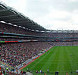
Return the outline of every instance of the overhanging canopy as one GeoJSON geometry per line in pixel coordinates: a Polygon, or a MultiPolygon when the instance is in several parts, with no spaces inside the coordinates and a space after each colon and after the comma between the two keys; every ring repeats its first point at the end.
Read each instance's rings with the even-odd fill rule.
{"type": "Polygon", "coordinates": [[[47,30],[35,22],[29,19],[29,18],[18,12],[12,8],[2,3],[0,3],[0,21],[6,21],[4,22],[9,23],[20,26],[33,30],[45,31],[47,30]]]}

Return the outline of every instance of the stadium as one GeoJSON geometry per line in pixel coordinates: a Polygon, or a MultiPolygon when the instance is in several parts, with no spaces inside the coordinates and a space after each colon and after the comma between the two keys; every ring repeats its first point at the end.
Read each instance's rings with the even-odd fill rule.
{"type": "Polygon", "coordinates": [[[49,30],[43,27],[29,18],[25,16],[21,13],[6,5],[2,3],[0,3],[0,75],[77,75],[78,73],[78,38],[78,30],[49,30]]]}

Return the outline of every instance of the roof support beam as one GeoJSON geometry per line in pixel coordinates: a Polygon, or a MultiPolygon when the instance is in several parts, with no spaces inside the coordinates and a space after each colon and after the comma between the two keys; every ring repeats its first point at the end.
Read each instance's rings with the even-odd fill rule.
{"type": "Polygon", "coordinates": [[[20,22],[19,18],[17,21],[11,21],[9,22],[16,23],[31,23],[25,20],[21,20],[20,22]]]}
{"type": "Polygon", "coordinates": [[[19,16],[17,15],[8,15],[6,16],[0,16],[0,18],[5,18],[12,17],[19,16]]]}
{"type": "Polygon", "coordinates": [[[2,9],[1,11],[0,9],[0,13],[3,12],[11,10],[9,9],[2,9]]]}
{"type": "Polygon", "coordinates": [[[0,21],[5,21],[6,23],[10,23],[18,25],[18,26],[22,26],[23,28],[23,26],[28,28],[33,29],[45,30],[47,29],[45,29],[32,20],[27,17],[26,17],[22,14],[18,12],[12,8],[8,6],[1,3],[0,6],[1,7],[0,12],[0,21]]]}
{"type": "Polygon", "coordinates": [[[7,21],[15,22],[18,21],[26,21],[26,19],[18,18],[20,19],[16,19],[6,20],[7,21]]]}
{"type": "Polygon", "coordinates": [[[18,21],[20,22],[12,22],[10,23],[18,24],[22,24],[22,25],[28,22],[22,22],[18,21]]]}

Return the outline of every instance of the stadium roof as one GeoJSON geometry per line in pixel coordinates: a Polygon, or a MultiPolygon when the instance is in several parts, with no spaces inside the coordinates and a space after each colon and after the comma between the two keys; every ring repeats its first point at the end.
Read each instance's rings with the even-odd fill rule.
{"type": "Polygon", "coordinates": [[[29,18],[18,12],[14,9],[8,6],[7,5],[0,2],[0,21],[2,22],[3,21],[10,24],[16,25],[20,27],[27,28],[31,30],[37,30],[41,31],[45,31],[47,30],[35,22],[29,19],[29,18]]]}

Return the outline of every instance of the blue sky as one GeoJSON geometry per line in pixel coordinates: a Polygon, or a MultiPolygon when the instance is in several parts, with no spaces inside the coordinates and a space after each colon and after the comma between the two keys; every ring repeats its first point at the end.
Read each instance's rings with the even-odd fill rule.
{"type": "Polygon", "coordinates": [[[18,11],[22,13],[26,16],[28,17],[39,24],[45,28],[53,30],[58,30],[56,29],[60,30],[64,29],[62,30],[78,30],[78,0],[0,0],[1,1],[2,1],[9,6],[13,7],[14,8],[18,11]]]}

